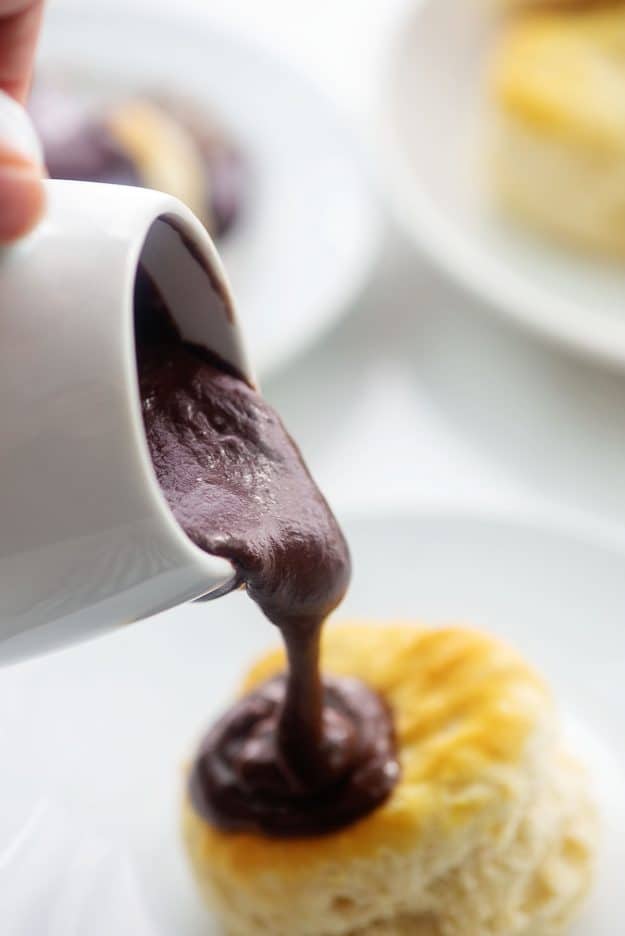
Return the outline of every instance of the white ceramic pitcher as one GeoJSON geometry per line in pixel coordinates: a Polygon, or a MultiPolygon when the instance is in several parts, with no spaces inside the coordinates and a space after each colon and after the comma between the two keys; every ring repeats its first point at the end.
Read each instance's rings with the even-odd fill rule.
{"type": "Polygon", "coordinates": [[[184,338],[213,350],[252,380],[230,293],[218,255],[205,229],[185,206],[165,194],[128,187],[79,182],[46,181],[46,214],[33,232],[18,243],[0,250],[0,662],[38,653],[141,618],[222,587],[233,574],[228,562],[210,557],[189,540],[173,518],[156,480],[144,435],[136,369],[133,318],[133,286],[140,262],[155,282],[184,338]]]}

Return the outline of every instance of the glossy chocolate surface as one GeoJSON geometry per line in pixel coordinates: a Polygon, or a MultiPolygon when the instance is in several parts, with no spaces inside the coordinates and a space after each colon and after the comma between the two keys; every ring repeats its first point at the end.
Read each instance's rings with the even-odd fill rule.
{"type": "MultiPolygon", "coordinates": [[[[251,386],[199,349],[180,340],[149,280],[140,275],[137,286],[137,358],[146,437],[158,480],[177,521],[197,546],[232,563],[237,578],[272,623],[279,627],[287,649],[288,672],[242,698],[213,727],[202,744],[190,775],[190,794],[195,808],[210,822],[224,829],[253,831],[276,836],[312,835],[332,831],[371,811],[390,794],[398,775],[391,718],[382,700],[356,679],[321,679],[319,668],[319,644],[322,622],[343,598],[351,575],[349,551],[342,532],[277,414],[251,386]]],[[[215,635],[215,653],[219,652],[219,635],[215,635]]]]}

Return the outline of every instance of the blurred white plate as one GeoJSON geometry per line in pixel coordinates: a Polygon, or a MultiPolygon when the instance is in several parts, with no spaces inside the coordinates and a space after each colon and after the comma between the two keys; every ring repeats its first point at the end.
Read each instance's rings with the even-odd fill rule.
{"type": "Polygon", "coordinates": [[[492,6],[479,0],[418,0],[401,19],[389,48],[382,105],[385,175],[397,215],[409,235],[440,267],[506,315],[547,338],[615,364],[625,367],[625,269],[555,246],[500,219],[489,204],[483,161],[485,114],[484,66],[496,25],[492,6]]]}
{"type": "MultiPolygon", "coordinates": [[[[183,763],[200,731],[228,700],[244,668],[259,651],[276,640],[276,634],[243,594],[237,594],[210,605],[186,606],[72,651],[0,672],[0,740],[3,753],[0,787],[0,851],[18,822],[44,794],[75,816],[86,816],[87,828],[127,845],[156,936],[193,936],[216,932],[192,887],[179,839],[178,815],[183,763]]],[[[573,936],[612,936],[623,928],[622,863],[625,834],[625,541],[621,537],[549,517],[529,520],[458,513],[427,513],[353,520],[346,525],[355,561],[355,581],[341,616],[408,617],[435,623],[468,621],[512,640],[549,678],[575,735],[574,742],[590,765],[604,815],[604,839],[597,887],[573,936]]],[[[91,936],[87,930],[55,929],[49,925],[11,931],[9,936],[91,936]]],[[[48,893],[33,876],[51,874],[41,858],[20,870],[33,886],[19,890],[33,895],[48,893]]],[[[48,903],[42,910],[33,898],[28,905],[46,921],[54,918],[48,903]]],[[[20,867],[14,860],[12,880],[17,887],[20,867]]],[[[82,896],[95,916],[99,903],[82,896]]],[[[54,901],[54,891],[41,901],[54,901]]]]}
{"type": "Polygon", "coordinates": [[[240,145],[251,169],[250,198],[244,206],[240,222],[224,241],[222,255],[232,283],[255,369],[262,378],[305,348],[346,311],[374,264],[380,243],[380,222],[365,163],[356,142],[331,103],[306,76],[264,49],[214,27],[200,8],[171,6],[171,11],[133,9],[131,4],[74,2],[53,3],[46,19],[39,59],[42,72],[67,73],[100,92],[160,89],[181,95],[219,115],[240,145]]]}

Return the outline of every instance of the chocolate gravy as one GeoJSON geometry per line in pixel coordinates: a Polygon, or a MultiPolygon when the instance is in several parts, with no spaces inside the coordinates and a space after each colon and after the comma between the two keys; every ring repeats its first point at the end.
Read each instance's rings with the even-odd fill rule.
{"type": "Polygon", "coordinates": [[[398,777],[392,722],[384,702],[357,679],[320,678],[319,645],[322,622],[343,598],[350,578],[350,556],[343,534],[276,413],[242,377],[198,347],[182,342],[149,278],[140,271],[136,288],[138,372],[146,435],[156,474],[173,514],[190,539],[206,552],[230,560],[235,573],[232,586],[242,585],[284,637],[289,670],[242,698],[214,725],[202,743],[190,774],[189,791],[194,808],[221,829],[257,832],[272,836],[316,835],[342,827],[371,811],[387,798],[398,777]]]}

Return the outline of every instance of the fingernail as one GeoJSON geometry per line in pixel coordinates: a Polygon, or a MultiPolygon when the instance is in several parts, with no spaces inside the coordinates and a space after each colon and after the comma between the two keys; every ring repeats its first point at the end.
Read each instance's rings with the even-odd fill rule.
{"type": "Polygon", "coordinates": [[[44,161],[42,147],[32,122],[25,109],[17,102],[4,92],[0,90],[0,148],[10,149],[38,165],[42,166],[44,161]]]}

